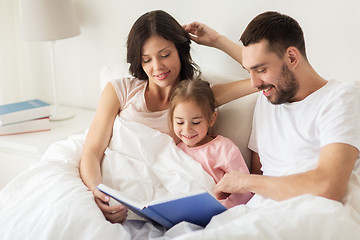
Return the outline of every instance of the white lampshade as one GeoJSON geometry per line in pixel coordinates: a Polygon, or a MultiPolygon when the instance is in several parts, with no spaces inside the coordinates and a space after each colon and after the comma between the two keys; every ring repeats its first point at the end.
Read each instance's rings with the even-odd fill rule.
{"type": "Polygon", "coordinates": [[[35,41],[52,41],[76,36],[80,34],[80,28],[76,14],[70,0],[21,0],[22,30],[24,40],[35,41]]]}
{"type": "Polygon", "coordinates": [[[56,81],[55,53],[54,48],[55,41],[58,40],[75,36],[80,35],[80,29],[75,10],[70,1],[72,0],[21,0],[21,20],[23,39],[30,41],[45,41],[49,42],[51,47],[50,50],[51,70],[54,102],[51,111],[50,120],[64,120],[72,117],[76,114],[70,109],[60,108],[57,100],[56,81]]]}

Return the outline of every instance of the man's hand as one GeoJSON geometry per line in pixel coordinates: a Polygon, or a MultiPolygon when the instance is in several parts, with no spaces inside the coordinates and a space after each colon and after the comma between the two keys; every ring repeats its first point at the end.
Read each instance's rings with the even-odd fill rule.
{"type": "Polygon", "coordinates": [[[250,176],[249,174],[245,174],[241,172],[235,171],[231,171],[233,172],[227,173],[225,174],[222,179],[218,182],[214,188],[214,192],[215,196],[218,200],[225,199],[231,194],[234,193],[240,194],[244,193],[249,192],[249,191],[245,189],[243,183],[245,182],[245,178],[250,176]]]}
{"type": "Polygon", "coordinates": [[[346,192],[349,179],[354,166],[359,154],[359,150],[351,145],[340,143],[333,143],[322,147],[317,167],[307,171],[284,176],[267,176],[255,174],[246,174],[239,172],[232,172],[225,174],[215,187],[213,192],[218,199],[223,199],[230,193],[238,193],[251,192],[262,195],[264,197],[279,201],[305,194],[310,194],[323,197],[334,200],[340,201],[344,196],[346,192]]]}

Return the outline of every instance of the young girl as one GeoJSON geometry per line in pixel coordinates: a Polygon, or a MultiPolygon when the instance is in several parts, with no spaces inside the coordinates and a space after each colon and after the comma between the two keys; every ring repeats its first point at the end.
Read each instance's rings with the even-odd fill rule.
{"type": "MultiPolygon", "coordinates": [[[[173,132],[181,141],[177,146],[181,149],[195,160],[199,162],[207,173],[211,175],[216,183],[227,173],[231,171],[240,171],[245,173],[249,173],[249,171],[239,149],[231,140],[220,135],[208,135],[209,129],[214,125],[217,115],[214,95],[209,83],[201,80],[184,80],[176,85],[171,96],[169,106],[169,125],[173,132]]],[[[226,207],[230,208],[236,205],[245,204],[252,196],[251,192],[243,194],[232,194],[227,199],[219,201],[226,207]]]]}

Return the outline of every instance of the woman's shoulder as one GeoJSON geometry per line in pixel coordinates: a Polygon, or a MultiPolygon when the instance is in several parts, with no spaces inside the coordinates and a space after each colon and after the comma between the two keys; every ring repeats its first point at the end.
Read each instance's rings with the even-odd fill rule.
{"type": "Polygon", "coordinates": [[[119,78],[110,80],[110,81],[112,84],[113,85],[120,88],[131,89],[135,88],[139,86],[146,85],[147,81],[145,80],[141,80],[137,78],[131,77],[122,77],[124,78],[119,78]]]}
{"type": "Polygon", "coordinates": [[[114,79],[109,80],[109,82],[112,86],[114,91],[115,91],[118,98],[120,102],[121,109],[124,109],[129,100],[140,93],[140,97],[142,95],[141,92],[143,92],[146,87],[147,81],[143,81],[136,78],[126,77],[122,78],[114,79]]]}
{"type": "Polygon", "coordinates": [[[109,80],[119,97],[120,98],[128,96],[131,96],[135,93],[145,88],[148,81],[144,80],[140,80],[136,78],[130,77],[126,77],[122,78],[109,80]]]}

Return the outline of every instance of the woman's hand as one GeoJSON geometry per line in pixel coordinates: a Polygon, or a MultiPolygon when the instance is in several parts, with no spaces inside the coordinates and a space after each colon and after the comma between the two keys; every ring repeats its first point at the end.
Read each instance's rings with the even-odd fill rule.
{"type": "Polygon", "coordinates": [[[182,27],[190,34],[190,38],[197,43],[200,44],[216,48],[226,53],[235,60],[241,64],[242,64],[242,46],[239,44],[229,39],[225,36],[220,34],[213,29],[202,23],[197,22],[193,22],[182,27]]]}
{"type": "Polygon", "coordinates": [[[92,191],[95,198],[95,201],[98,206],[103,213],[106,219],[112,223],[121,223],[126,219],[128,211],[126,207],[122,205],[113,206],[109,206],[110,197],[99,190],[97,189],[96,189],[92,191]]]}
{"type": "Polygon", "coordinates": [[[218,40],[223,36],[217,32],[213,29],[202,23],[197,22],[193,22],[182,27],[189,33],[192,40],[199,44],[200,44],[212,47],[217,47],[218,40]]]}

